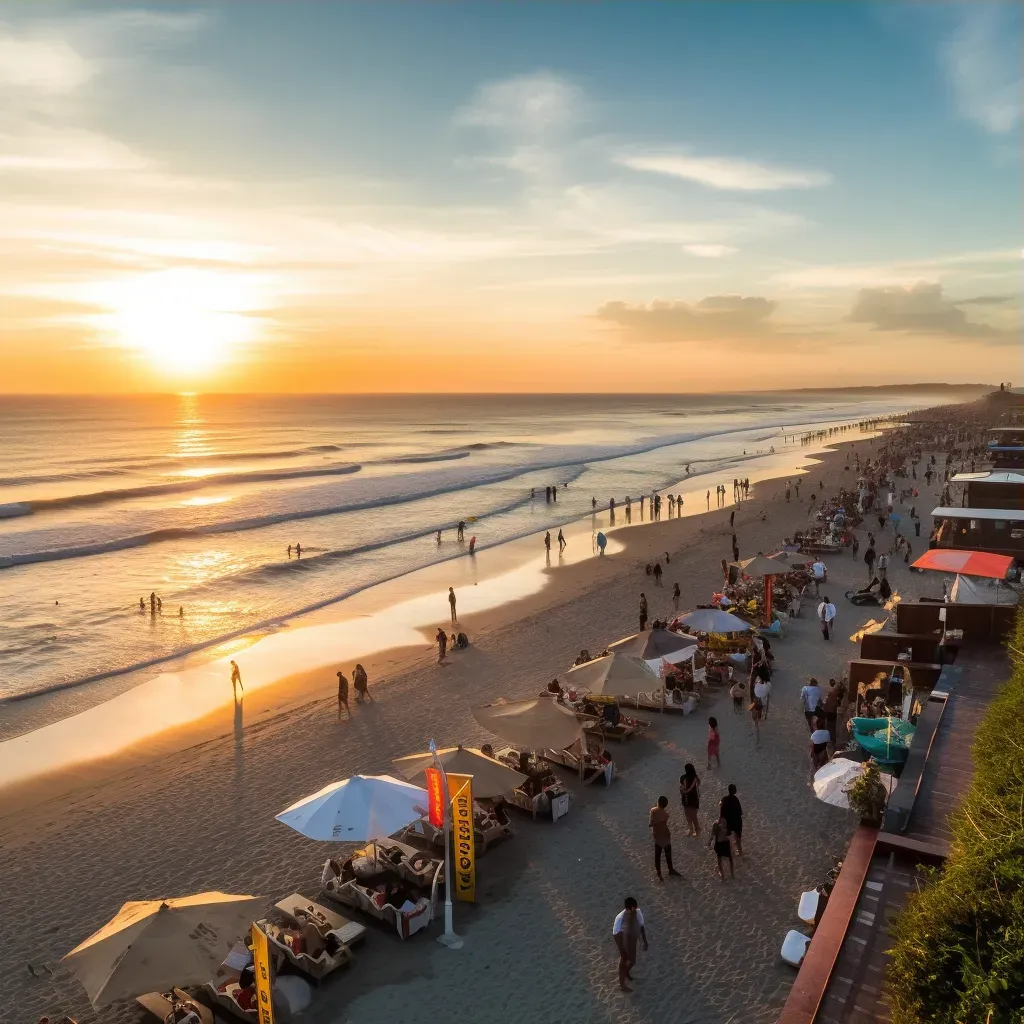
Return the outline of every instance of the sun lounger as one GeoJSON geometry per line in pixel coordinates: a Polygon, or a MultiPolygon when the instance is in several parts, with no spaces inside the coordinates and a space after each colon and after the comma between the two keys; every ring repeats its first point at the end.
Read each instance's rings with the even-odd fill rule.
{"type": "Polygon", "coordinates": [[[552,763],[560,765],[573,771],[586,785],[599,779],[606,785],[610,785],[614,777],[614,760],[600,758],[591,753],[581,757],[578,740],[572,747],[561,749],[546,748],[538,752],[539,756],[552,763]]]}
{"type": "Polygon", "coordinates": [[[813,925],[815,923],[820,897],[818,890],[811,890],[803,892],[800,898],[798,906],[798,916],[804,923],[813,925]]]}
{"type": "Polygon", "coordinates": [[[791,929],[786,936],[781,949],[781,959],[795,968],[800,968],[810,942],[810,938],[802,933],[791,929]]]}
{"type": "Polygon", "coordinates": [[[176,988],[170,993],[149,992],[136,998],[136,1003],[163,1023],[171,1019],[176,1009],[185,1009],[195,1013],[200,1024],[214,1024],[214,1015],[212,1010],[198,1001],[183,989],[176,988]]]}
{"type": "Polygon", "coordinates": [[[319,926],[327,928],[325,934],[332,934],[344,945],[350,947],[362,941],[365,937],[367,929],[363,924],[348,919],[298,894],[292,894],[275,904],[275,908],[292,920],[297,920],[302,914],[319,926]]]}
{"type": "Polygon", "coordinates": [[[385,862],[402,880],[422,889],[431,889],[438,867],[443,867],[443,861],[396,839],[388,837],[374,840],[372,844],[354,853],[353,858],[364,857],[374,858],[379,862],[385,862]]]}
{"type": "MultiPolygon", "coordinates": [[[[640,693],[634,696],[619,696],[619,703],[638,710],[657,712],[663,711],[685,715],[692,713],[699,703],[699,695],[694,691],[684,691],[677,688],[665,693],[663,704],[662,687],[646,693],[640,693]]],[[[705,668],[700,668],[700,680],[694,678],[695,685],[705,681],[705,668]]]]}
{"type": "MultiPolygon", "coordinates": [[[[494,844],[515,834],[510,823],[500,819],[488,801],[474,801],[474,825],[476,853],[480,857],[494,844]]],[[[444,830],[433,825],[424,817],[412,823],[396,835],[397,839],[420,849],[426,848],[439,850],[443,856],[444,846],[444,830]]]]}
{"type": "Polygon", "coordinates": [[[255,994],[252,994],[251,1009],[245,1009],[239,1002],[241,988],[236,978],[216,982],[212,981],[206,985],[206,991],[216,1005],[244,1021],[249,1022],[254,1022],[258,1020],[258,1014],[256,1008],[255,994]]]}
{"type": "Polygon", "coordinates": [[[431,900],[422,896],[414,902],[408,901],[399,909],[385,902],[384,893],[363,886],[355,879],[343,882],[338,878],[330,881],[324,887],[324,894],[331,899],[358,910],[394,929],[403,940],[426,928],[432,919],[431,900]]]}
{"type": "MultiPolygon", "coordinates": [[[[529,775],[528,781],[513,791],[507,802],[514,806],[531,813],[535,820],[539,816],[550,817],[554,823],[569,812],[570,794],[554,774],[545,760],[531,759],[524,773],[529,775]]],[[[497,750],[494,757],[520,771],[520,750],[511,746],[497,750]]]]}

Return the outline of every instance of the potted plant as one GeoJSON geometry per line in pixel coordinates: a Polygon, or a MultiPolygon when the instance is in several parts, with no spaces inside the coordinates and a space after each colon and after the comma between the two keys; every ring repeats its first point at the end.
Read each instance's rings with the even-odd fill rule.
{"type": "Polygon", "coordinates": [[[847,790],[851,809],[858,814],[863,823],[877,826],[881,821],[887,798],[886,787],[881,783],[879,766],[873,759],[865,762],[864,771],[847,790]]]}

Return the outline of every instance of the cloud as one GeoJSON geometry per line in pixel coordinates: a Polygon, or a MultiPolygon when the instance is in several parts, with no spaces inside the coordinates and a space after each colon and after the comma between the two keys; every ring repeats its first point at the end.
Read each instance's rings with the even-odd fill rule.
{"type": "Polygon", "coordinates": [[[737,249],[728,245],[718,244],[688,244],[683,246],[684,251],[692,255],[703,258],[721,258],[736,253],[737,249]]]}
{"type": "Polygon", "coordinates": [[[1021,18],[1019,5],[1011,3],[978,2],[960,5],[962,15],[956,30],[942,51],[942,61],[960,112],[992,134],[1008,134],[1021,122],[1024,88],[1020,56],[1021,36],[1021,18]]]}
{"type": "Polygon", "coordinates": [[[7,88],[44,94],[60,94],[74,91],[92,77],[94,70],[91,64],[63,40],[17,35],[0,23],[0,89],[7,88]]]}
{"type": "Polygon", "coordinates": [[[649,338],[676,341],[730,339],[747,338],[771,333],[773,325],[767,321],[776,308],[776,303],[766,298],[734,295],[718,295],[704,298],[694,304],[678,301],[655,300],[648,305],[632,305],[622,302],[608,302],[595,313],[598,318],[617,324],[649,338]]]}
{"type": "Polygon", "coordinates": [[[921,281],[910,287],[895,286],[880,288],[865,288],[860,291],[850,313],[846,318],[848,322],[868,324],[878,331],[897,331],[970,338],[1002,338],[1008,333],[986,324],[971,321],[957,303],[945,298],[941,284],[921,281]]]}
{"type": "Polygon", "coordinates": [[[711,156],[692,156],[682,152],[623,154],[615,158],[615,162],[630,169],[690,180],[716,189],[738,191],[770,191],[786,189],[820,187],[829,184],[831,176],[821,171],[786,168],[751,161],[711,156]]]}
{"type": "Polygon", "coordinates": [[[582,118],[585,106],[582,90],[569,81],[549,72],[536,72],[482,85],[469,104],[457,112],[455,119],[457,124],[494,130],[517,136],[539,136],[571,126],[582,118]]]}
{"type": "Polygon", "coordinates": [[[103,135],[75,128],[55,128],[39,123],[28,122],[5,131],[0,123],[0,171],[67,172],[86,171],[137,170],[148,166],[149,162],[118,141],[103,135]]]}

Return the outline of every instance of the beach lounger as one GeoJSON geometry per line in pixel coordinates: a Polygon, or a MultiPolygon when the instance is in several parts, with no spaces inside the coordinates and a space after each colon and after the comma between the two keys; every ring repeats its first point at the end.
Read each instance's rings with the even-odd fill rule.
{"type": "Polygon", "coordinates": [[[136,998],[138,1005],[163,1023],[169,1020],[176,1009],[186,1009],[195,1013],[201,1024],[214,1024],[214,1014],[212,1010],[200,1002],[183,989],[176,988],[170,993],[149,992],[136,998]]]}
{"type": "Polygon", "coordinates": [[[614,777],[614,761],[600,759],[591,754],[581,758],[579,750],[579,741],[571,747],[562,749],[545,748],[537,753],[545,760],[569,769],[586,784],[599,780],[603,781],[605,785],[610,785],[614,777]]]}
{"type": "Polygon", "coordinates": [[[386,863],[389,868],[395,871],[402,880],[423,889],[430,889],[439,867],[443,867],[443,861],[391,837],[375,839],[372,844],[354,853],[352,857],[369,857],[386,863]]]}
{"type": "Polygon", "coordinates": [[[237,980],[229,979],[217,982],[212,981],[207,984],[206,991],[215,1004],[232,1015],[246,1022],[254,1022],[258,1021],[255,998],[253,998],[250,1009],[244,1009],[238,1000],[241,988],[237,980]]]}
{"type": "Polygon", "coordinates": [[[818,890],[811,890],[803,892],[800,898],[798,906],[798,916],[804,923],[813,925],[815,923],[820,897],[818,890]]]}
{"type": "Polygon", "coordinates": [[[339,877],[326,883],[323,892],[331,899],[358,910],[394,929],[401,939],[405,940],[427,927],[432,919],[432,907],[430,898],[420,897],[415,903],[408,901],[400,909],[387,904],[383,893],[367,888],[354,879],[343,882],[339,877]]]}
{"type": "Polygon", "coordinates": [[[498,760],[529,775],[529,781],[513,791],[506,802],[532,814],[535,820],[540,816],[549,817],[554,823],[569,812],[570,794],[555,775],[546,759],[531,758],[528,769],[519,769],[521,751],[509,745],[497,751],[494,756],[498,760]]]}
{"type": "MultiPolygon", "coordinates": [[[[498,818],[488,801],[474,801],[474,825],[475,843],[477,856],[482,856],[494,844],[515,834],[511,824],[498,818]]],[[[420,849],[426,848],[438,850],[443,857],[444,845],[444,830],[433,825],[425,817],[413,822],[394,836],[399,840],[420,849]]]]}
{"type": "Polygon", "coordinates": [[[801,965],[811,940],[809,936],[795,930],[790,930],[786,936],[781,949],[781,957],[783,961],[798,969],[801,965]]]}
{"type": "Polygon", "coordinates": [[[326,934],[333,934],[344,945],[350,947],[362,941],[365,937],[367,929],[364,925],[346,918],[298,894],[292,894],[275,904],[275,908],[294,921],[298,919],[299,915],[304,915],[320,926],[326,926],[326,934]]]}

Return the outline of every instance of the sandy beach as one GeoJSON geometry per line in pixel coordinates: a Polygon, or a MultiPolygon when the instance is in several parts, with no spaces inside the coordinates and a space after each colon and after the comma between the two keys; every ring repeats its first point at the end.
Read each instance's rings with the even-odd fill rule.
{"type": "MultiPolygon", "coordinates": [[[[480,860],[477,904],[456,907],[456,927],[467,943],[454,953],[419,935],[405,944],[375,929],[346,976],[326,982],[307,1017],[315,1021],[400,1020],[420,1006],[451,1006],[456,992],[463,1020],[657,1022],[767,1021],[774,1019],[795,974],[778,961],[778,946],[795,919],[798,893],[818,880],[855,825],[851,814],[816,802],[808,784],[806,726],[796,696],[807,675],[838,676],[854,649],[848,639],[869,616],[842,600],[842,593],[863,579],[863,564],[847,555],[827,558],[833,600],[839,608],[838,636],[826,644],[807,609],[777,644],[772,712],[755,750],[747,717],[733,715],[723,690],[686,718],[657,717],[649,737],[614,748],[618,779],[609,789],[586,787],[566,777],[573,799],[569,816],[553,826],[516,817],[517,837],[480,860]],[[736,883],[719,884],[705,840],[684,839],[675,783],[685,761],[693,761],[704,780],[701,819],[705,824],[729,782],[736,782],[747,819],[736,883]],[[636,991],[627,997],[616,990],[611,924],[625,894],[635,895],[647,919],[652,949],[640,960],[636,991]],[[670,798],[676,865],[685,877],[658,886],[653,874],[646,812],[662,792],[670,798]],[[707,715],[716,714],[722,729],[722,768],[704,771],[707,715]]],[[[0,846],[9,868],[0,906],[11,934],[21,937],[0,951],[0,1003],[13,1021],[66,1011],[81,1021],[134,1019],[135,1009],[122,1005],[97,1014],[58,962],[60,956],[112,915],[123,901],[212,889],[279,897],[296,890],[314,895],[326,850],[273,821],[274,814],[297,798],[351,773],[389,773],[392,758],[424,749],[431,737],[441,745],[488,740],[470,714],[471,706],[535,694],[584,647],[594,651],[636,630],[638,593],[647,592],[653,618],[670,614],[672,585],[679,582],[683,609],[708,600],[730,546],[729,508],[619,531],[617,553],[553,568],[547,585],[512,602],[461,617],[474,643],[439,668],[425,649],[429,638],[365,659],[375,700],[338,719],[331,677],[305,673],[256,692],[235,708],[162,735],[112,759],[0,792],[0,846]],[[672,559],[660,589],[644,574],[643,565],[668,551],[672,559]],[[54,974],[36,977],[25,965],[47,965],[54,974]]],[[[855,434],[806,475],[800,500],[786,503],[776,482],[760,481],[735,517],[742,557],[773,548],[807,520],[810,492],[832,494],[855,475],[843,467],[851,444],[863,455],[874,445],[855,434]]],[[[890,571],[897,591],[910,580],[902,561],[890,571]]]]}

